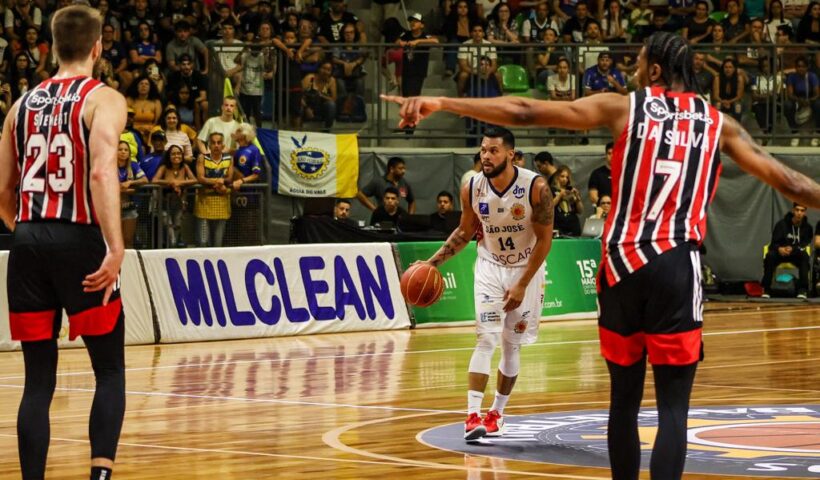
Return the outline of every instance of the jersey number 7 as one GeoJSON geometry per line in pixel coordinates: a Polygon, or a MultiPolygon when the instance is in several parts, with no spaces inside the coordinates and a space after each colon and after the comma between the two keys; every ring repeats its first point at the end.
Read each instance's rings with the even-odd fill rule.
{"type": "Polygon", "coordinates": [[[655,168],[654,175],[664,175],[664,182],[662,187],[654,199],[648,212],[646,218],[650,221],[656,221],[660,214],[674,187],[679,181],[682,170],[682,163],[678,161],[665,159],[658,159],[655,164],[655,168]]]}

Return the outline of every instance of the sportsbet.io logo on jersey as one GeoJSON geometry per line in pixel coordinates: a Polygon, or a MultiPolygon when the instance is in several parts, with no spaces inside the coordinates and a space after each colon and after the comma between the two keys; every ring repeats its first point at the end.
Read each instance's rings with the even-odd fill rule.
{"type": "Polygon", "coordinates": [[[37,89],[33,90],[26,99],[25,104],[26,109],[33,111],[39,111],[49,106],[62,104],[72,102],[79,102],[81,99],[80,95],[76,93],[69,95],[57,97],[52,97],[49,91],[38,87],[37,89]]]}
{"type": "MultiPolygon", "coordinates": [[[[810,478],[820,478],[820,405],[767,405],[749,406],[692,407],[689,412],[686,472],[724,476],[810,478]]],[[[475,443],[465,443],[463,439],[463,422],[434,428],[421,433],[420,440],[433,447],[480,455],[535,462],[608,468],[607,436],[608,411],[598,410],[514,416],[505,417],[506,429],[503,437],[483,438],[475,443]]],[[[641,440],[642,468],[647,470],[658,424],[657,410],[643,408],[639,415],[639,431],[641,440]]]]}
{"type": "Polygon", "coordinates": [[[689,120],[702,121],[709,125],[713,125],[714,121],[708,113],[694,112],[689,111],[673,112],[669,111],[666,103],[662,99],[655,97],[645,99],[643,107],[644,113],[651,119],[658,122],[662,122],[671,119],[679,121],[684,120],[689,120]]]}

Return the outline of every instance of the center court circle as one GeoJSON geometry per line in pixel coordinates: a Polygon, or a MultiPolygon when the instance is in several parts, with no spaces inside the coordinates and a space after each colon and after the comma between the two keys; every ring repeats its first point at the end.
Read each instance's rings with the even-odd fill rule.
{"type": "MultiPolygon", "coordinates": [[[[689,473],[770,477],[813,478],[820,476],[820,405],[756,405],[752,406],[723,406],[690,408],[688,427],[688,451],[685,471],[689,473]]],[[[608,413],[605,409],[592,411],[560,412],[506,417],[506,431],[504,437],[484,438],[474,443],[466,443],[463,439],[463,423],[445,425],[427,430],[418,435],[418,440],[432,447],[472,454],[535,462],[590,467],[609,467],[606,440],[608,413]]],[[[642,469],[648,469],[652,445],[658,426],[657,409],[642,409],[639,415],[639,429],[642,442],[642,469]]]]}

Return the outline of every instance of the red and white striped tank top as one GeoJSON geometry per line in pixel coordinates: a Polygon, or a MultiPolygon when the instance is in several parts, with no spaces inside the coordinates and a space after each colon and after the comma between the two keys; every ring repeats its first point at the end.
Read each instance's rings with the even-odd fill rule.
{"type": "Polygon", "coordinates": [[[614,146],[612,162],[612,210],[605,222],[601,276],[598,281],[605,281],[611,286],[648,263],[654,258],[684,242],[702,243],[706,231],[706,212],[716,190],[721,169],[719,153],[719,139],[724,115],[694,93],[671,92],[657,86],[630,93],[630,120],[614,146]]]}
{"type": "Polygon", "coordinates": [[[17,154],[21,175],[18,193],[17,222],[57,220],[81,224],[97,224],[90,192],[89,129],[83,120],[83,113],[89,94],[104,84],[86,76],[70,78],[46,80],[24,95],[15,118],[14,131],[14,144],[17,154]]]}

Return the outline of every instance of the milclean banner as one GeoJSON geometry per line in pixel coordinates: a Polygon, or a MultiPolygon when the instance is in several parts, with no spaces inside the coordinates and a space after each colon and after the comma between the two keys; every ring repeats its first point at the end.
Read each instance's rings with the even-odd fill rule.
{"type": "Polygon", "coordinates": [[[174,342],[296,335],[306,334],[407,328],[411,324],[400,292],[398,273],[390,244],[369,244],[365,250],[360,246],[339,244],[270,246],[223,249],[190,249],[141,252],[158,317],[161,342],[174,342]]]}

